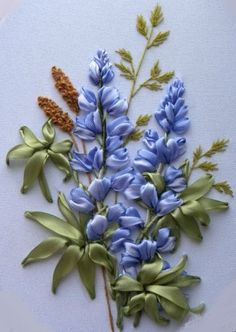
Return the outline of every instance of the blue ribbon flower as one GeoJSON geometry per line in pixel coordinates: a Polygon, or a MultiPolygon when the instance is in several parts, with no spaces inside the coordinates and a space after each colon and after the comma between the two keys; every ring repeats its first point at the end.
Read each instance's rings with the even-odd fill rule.
{"type": "Polygon", "coordinates": [[[121,203],[118,203],[113,205],[108,208],[107,218],[109,222],[118,222],[120,217],[125,214],[126,210],[125,206],[121,203]]]}
{"type": "Polygon", "coordinates": [[[88,190],[92,196],[95,200],[100,202],[104,200],[109,191],[111,186],[111,182],[109,178],[105,177],[101,179],[94,179],[90,185],[88,189],[88,190]]]}
{"type": "Polygon", "coordinates": [[[177,197],[175,193],[171,191],[166,191],[168,192],[165,192],[161,195],[158,206],[158,214],[161,216],[166,215],[173,211],[183,203],[183,201],[179,198],[177,197]]]}
{"type": "Polygon", "coordinates": [[[156,149],[159,161],[164,164],[168,164],[174,161],[185,152],[185,146],[186,140],[185,138],[181,138],[175,137],[177,138],[170,138],[167,142],[163,136],[162,138],[158,139],[156,143],[156,149]]]}
{"type": "Polygon", "coordinates": [[[155,117],[157,121],[164,131],[168,133],[172,131],[179,135],[181,135],[186,132],[189,127],[190,122],[187,116],[188,109],[183,98],[182,98],[185,90],[183,82],[178,79],[176,79],[169,87],[167,94],[165,98],[162,102],[159,110],[155,113],[155,117]]]}
{"type": "Polygon", "coordinates": [[[110,154],[118,149],[123,143],[122,137],[120,136],[114,136],[110,137],[107,137],[106,140],[106,150],[108,154],[110,154]]]}
{"type": "Polygon", "coordinates": [[[156,241],[156,247],[158,252],[162,253],[166,253],[170,252],[174,249],[176,240],[174,236],[170,236],[170,229],[166,227],[164,228],[159,229],[158,234],[156,241]]]}
{"type": "Polygon", "coordinates": [[[96,55],[89,65],[89,74],[90,78],[95,85],[97,85],[102,82],[103,84],[107,84],[108,83],[113,79],[114,75],[112,64],[111,64],[107,53],[105,50],[99,49],[96,55]]]}
{"type": "Polygon", "coordinates": [[[107,157],[106,161],[106,165],[112,169],[117,170],[118,170],[125,167],[129,164],[129,157],[127,148],[123,148],[123,147],[116,150],[111,154],[107,157]]]}
{"type": "Polygon", "coordinates": [[[120,136],[124,137],[130,134],[134,129],[134,127],[127,116],[121,116],[117,118],[108,123],[107,128],[107,132],[108,136],[120,136]]]}
{"type": "Polygon", "coordinates": [[[85,191],[78,187],[71,190],[70,194],[70,198],[69,202],[71,207],[75,210],[84,213],[89,213],[94,210],[95,207],[92,199],[85,191]]]}
{"type": "Polygon", "coordinates": [[[84,87],[83,87],[80,92],[78,100],[80,110],[87,112],[93,112],[97,110],[97,99],[93,91],[90,90],[84,87]]]}
{"type": "Polygon", "coordinates": [[[137,154],[137,155],[134,160],[134,164],[140,173],[146,172],[155,171],[159,163],[159,160],[157,154],[148,150],[144,149],[140,149],[137,154]]]}
{"type": "Polygon", "coordinates": [[[180,169],[178,169],[173,166],[169,166],[166,170],[164,176],[165,181],[166,185],[167,188],[175,192],[182,192],[186,187],[186,180],[183,176],[182,170],[180,169]]]}
{"type": "Polygon", "coordinates": [[[125,214],[120,217],[119,222],[119,223],[121,227],[131,229],[135,227],[143,227],[144,223],[137,209],[133,207],[130,207],[126,209],[125,214]]]}
{"type": "Polygon", "coordinates": [[[117,253],[123,250],[124,248],[125,243],[129,242],[130,241],[131,231],[128,229],[122,228],[118,228],[118,229],[114,231],[112,235],[111,240],[110,250],[115,253],[117,253]]]}
{"type": "Polygon", "coordinates": [[[122,115],[127,109],[128,108],[128,104],[126,100],[121,98],[120,95],[119,91],[117,88],[104,86],[99,91],[99,98],[104,111],[105,111],[111,116],[117,116],[115,117],[122,115]]]}
{"type": "Polygon", "coordinates": [[[156,152],[156,142],[159,138],[159,136],[156,130],[152,129],[151,129],[144,131],[144,135],[143,142],[150,152],[151,151],[156,152]]]}
{"type": "Polygon", "coordinates": [[[154,185],[150,183],[146,183],[148,184],[143,185],[140,190],[140,195],[142,200],[148,207],[152,209],[156,212],[158,211],[158,198],[156,189],[154,185]]]}
{"type": "Polygon", "coordinates": [[[134,169],[131,167],[127,167],[129,168],[126,168],[121,171],[120,171],[113,176],[111,178],[111,186],[114,191],[119,192],[124,192],[125,190],[130,184],[134,178],[134,169]]]}
{"type": "Polygon", "coordinates": [[[140,190],[141,188],[146,182],[145,178],[142,175],[136,174],[128,187],[125,189],[124,194],[127,199],[132,200],[139,199],[140,197],[140,190]]]}
{"type": "Polygon", "coordinates": [[[94,240],[99,240],[106,230],[108,225],[108,222],[105,216],[99,215],[95,215],[95,217],[89,221],[87,225],[86,232],[88,239],[91,240],[96,241],[94,240]]]}
{"type": "Polygon", "coordinates": [[[76,118],[75,127],[73,131],[75,135],[82,139],[82,140],[89,141],[93,141],[96,137],[96,136],[102,132],[102,126],[99,111],[89,113],[86,117],[77,116],[76,118]]]}
{"type": "Polygon", "coordinates": [[[72,152],[72,158],[70,162],[72,169],[79,172],[83,172],[88,173],[93,171],[91,170],[94,170],[99,171],[102,165],[103,158],[102,157],[103,154],[101,149],[98,149],[98,147],[94,147],[86,156],[86,154],[82,154],[75,151],[72,152]]]}

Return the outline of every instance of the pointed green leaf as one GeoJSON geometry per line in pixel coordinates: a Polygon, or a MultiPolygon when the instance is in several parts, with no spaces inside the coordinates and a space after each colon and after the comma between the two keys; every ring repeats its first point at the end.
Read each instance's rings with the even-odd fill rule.
{"type": "Polygon", "coordinates": [[[150,90],[155,91],[161,90],[161,84],[160,84],[157,82],[144,82],[142,85],[142,87],[144,87],[150,90]]]}
{"type": "Polygon", "coordinates": [[[163,20],[164,19],[163,17],[162,10],[160,5],[156,5],[152,12],[151,11],[150,21],[153,27],[157,27],[163,20]]]}
{"type": "Polygon", "coordinates": [[[154,80],[156,80],[160,74],[161,72],[161,70],[159,66],[159,61],[157,61],[153,66],[151,69],[150,73],[150,77],[154,80]]]}
{"type": "Polygon", "coordinates": [[[143,285],[138,281],[126,275],[123,276],[119,277],[118,277],[115,284],[113,288],[115,291],[126,292],[133,292],[138,291],[136,292],[143,291],[143,285]]]}
{"type": "Polygon", "coordinates": [[[44,146],[43,142],[40,141],[28,127],[24,126],[20,128],[20,134],[25,144],[34,149],[42,149],[44,146]]]}
{"type": "Polygon", "coordinates": [[[78,223],[79,223],[76,217],[72,211],[66,199],[64,194],[61,192],[58,193],[58,198],[57,203],[60,211],[69,224],[70,224],[76,228],[78,227],[78,223]]]}
{"type": "Polygon", "coordinates": [[[171,236],[172,234],[175,238],[175,246],[174,250],[178,247],[180,240],[181,235],[179,226],[175,219],[173,218],[171,214],[169,214],[164,216],[160,219],[158,221],[154,227],[152,233],[153,238],[156,238],[159,229],[163,227],[167,227],[170,228],[171,232],[171,236]]]}
{"type": "Polygon", "coordinates": [[[133,315],[138,312],[143,310],[145,302],[145,293],[143,293],[136,295],[132,296],[132,297],[129,301],[127,306],[125,307],[124,308],[124,314],[127,315],[133,315]]]}
{"type": "Polygon", "coordinates": [[[60,153],[65,154],[70,152],[72,145],[73,144],[71,140],[67,139],[57,143],[55,143],[50,146],[50,150],[51,150],[55,153],[60,153]]]}
{"type": "Polygon", "coordinates": [[[21,190],[22,193],[26,193],[28,190],[33,184],[38,177],[48,157],[47,151],[43,150],[35,153],[33,155],[27,162],[25,167],[23,184],[21,190]]]}
{"type": "Polygon", "coordinates": [[[65,173],[65,176],[64,181],[66,181],[71,178],[71,171],[70,164],[68,158],[66,158],[63,154],[59,153],[54,153],[53,151],[49,150],[48,152],[51,160],[56,167],[60,170],[65,173]]]}
{"type": "Polygon", "coordinates": [[[158,257],[157,257],[154,262],[148,263],[143,264],[141,268],[137,278],[143,285],[147,285],[152,283],[156,279],[158,275],[161,271],[163,267],[163,261],[158,257]]]}
{"type": "Polygon", "coordinates": [[[159,46],[166,41],[170,33],[169,31],[164,31],[166,32],[159,32],[150,43],[148,47],[149,48],[153,47],[154,46],[158,47],[159,46]]]}
{"type": "Polygon", "coordinates": [[[203,208],[207,211],[221,210],[228,209],[228,205],[229,206],[227,202],[225,202],[218,200],[213,199],[204,197],[203,197],[198,200],[198,201],[203,208]]]}
{"type": "Polygon", "coordinates": [[[157,81],[160,83],[167,83],[174,77],[175,73],[174,71],[170,71],[172,72],[167,72],[159,76],[158,75],[157,81]]]}
{"type": "Polygon", "coordinates": [[[7,152],[6,161],[7,165],[9,165],[10,161],[10,160],[15,159],[27,159],[31,157],[34,152],[34,149],[25,144],[19,144],[21,145],[17,145],[11,149],[10,149],[8,153],[7,152]]]}
{"type": "Polygon", "coordinates": [[[48,202],[52,203],[53,201],[51,194],[46,177],[45,178],[45,174],[43,168],[42,168],[39,174],[38,179],[41,190],[41,191],[48,202]]]}
{"type": "Polygon", "coordinates": [[[144,308],[147,315],[156,323],[164,326],[168,324],[169,322],[169,320],[164,317],[160,315],[158,305],[157,299],[155,295],[153,294],[147,294],[145,298],[145,306],[144,308]]]}
{"type": "Polygon", "coordinates": [[[88,246],[87,246],[78,264],[78,269],[81,281],[88,292],[89,295],[92,300],[96,297],[95,285],[96,269],[96,265],[90,258],[88,252],[88,246]]]}
{"type": "Polygon", "coordinates": [[[91,243],[89,246],[89,256],[94,263],[100,265],[104,267],[112,274],[114,274],[115,270],[115,266],[114,261],[115,259],[108,251],[103,245],[96,243],[91,243]]]}
{"type": "Polygon", "coordinates": [[[22,265],[25,266],[31,263],[32,263],[49,258],[60,250],[64,248],[67,242],[67,240],[57,237],[51,237],[46,240],[43,241],[37,246],[26,256],[22,262],[22,265]]]}
{"type": "Polygon", "coordinates": [[[61,219],[53,215],[47,213],[35,211],[28,211],[24,213],[26,217],[37,222],[44,227],[49,230],[57,234],[67,238],[71,240],[77,241],[81,241],[81,235],[79,231],[75,228],[61,219]]]}
{"type": "Polygon", "coordinates": [[[143,16],[142,15],[138,15],[137,17],[137,21],[136,26],[138,32],[145,37],[147,37],[148,31],[147,23],[143,16]]]}
{"type": "Polygon", "coordinates": [[[159,301],[164,311],[172,318],[178,321],[182,321],[186,316],[189,312],[191,310],[187,307],[188,308],[184,308],[177,303],[173,303],[173,302],[163,297],[158,297],[159,299],[159,301]]]}
{"type": "Polygon", "coordinates": [[[44,137],[48,144],[52,144],[53,140],[54,142],[55,134],[55,130],[52,124],[51,119],[50,119],[43,125],[42,130],[42,132],[44,137]]]}
{"type": "Polygon", "coordinates": [[[195,314],[200,314],[205,310],[205,306],[204,303],[199,304],[198,306],[191,308],[190,307],[190,312],[194,313],[195,314]]]}
{"type": "Polygon", "coordinates": [[[65,252],[59,261],[54,271],[53,277],[52,288],[52,292],[55,294],[59,284],[68,274],[72,272],[72,271],[77,265],[82,255],[82,251],[79,246],[75,245],[70,245],[66,250],[65,252]]]}
{"type": "Polygon", "coordinates": [[[168,285],[181,288],[187,287],[191,286],[200,282],[202,280],[199,277],[190,275],[181,275],[172,280],[173,281],[168,282],[168,285]]]}
{"type": "Polygon", "coordinates": [[[207,174],[205,175],[204,175],[185,189],[181,194],[180,197],[181,198],[186,202],[192,200],[196,200],[202,197],[209,192],[213,185],[214,181],[214,179],[212,175],[207,174]]]}
{"type": "Polygon", "coordinates": [[[194,219],[201,223],[201,224],[205,226],[209,225],[210,221],[210,217],[209,216],[205,210],[200,204],[199,202],[195,201],[188,201],[187,203],[181,206],[181,210],[184,215],[194,217],[194,219]]]}

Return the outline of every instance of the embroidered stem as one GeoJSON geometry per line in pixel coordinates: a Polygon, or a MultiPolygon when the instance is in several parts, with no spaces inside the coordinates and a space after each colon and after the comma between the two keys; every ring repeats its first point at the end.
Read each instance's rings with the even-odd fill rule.
{"type": "Polygon", "coordinates": [[[148,234],[150,230],[155,223],[159,218],[159,217],[157,214],[156,216],[149,220],[146,224],[144,228],[140,234],[140,235],[137,240],[137,242],[141,242],[148,234]]]}
{"type": "Polygon", "coordinates": [[[126,114],[128,113],[132,100],[132,99],[138,92],[142,87],[142,83],[136,90],[136,85],[138,77],[139,74],[145,57],[146,53],[149,48],[149,46],[153,33],[153,26],[150,31],[149,38],[148,36],[147,41],[143,52],[138,64],[138,66],[136,70],[131,88],[130,94],[128,98],[128,108],[126,112],[126,114]]]}
{"type": "Polygon", "coordinates": [[[109,293],[107,284],[106,271],[104,267],[102,267],[102,273],[104,282],[104,286],[106,301],[108,310],[108,314],[110,326],[110,330],[113,332],[115,332],[114,326],[114,322],[112,313],[110,301],[109,297],[109,293]]]}

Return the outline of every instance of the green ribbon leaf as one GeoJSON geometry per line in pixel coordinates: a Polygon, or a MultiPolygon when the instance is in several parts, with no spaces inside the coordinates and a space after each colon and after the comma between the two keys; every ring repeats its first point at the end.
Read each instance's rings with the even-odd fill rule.
{"type": "Polygon", "coordinates": [[[187,216],[192,216],[192,217],[203,225],[206,226],[208,226],[210,222],[210,217],[200,203],[196,201],[188,201],[186,204],[182,205],[180,209],[181,209],[182,213],[187,216]]]}
{"type": "Polygon", "coordinates": [[[43,126],[42,128],[42,132],[44,137],[48,144],[52,144],[54,140],[55,136],[55,130],[53,126],[52,127],[52,122],[50,118],[43,126]]]}
{"type": "Polygon", "coordinates": [[[17,145],[11,149],[10,149],[8,153],[7,152],[6,161],[7,165],[11,164],[10,163],[10,160],[15,159],[26,159],[30,158],[33,154],[34,153],[34,149],[25,144],[21,144],[17,145]]]}
{"type": "Polygon", "coordinates": [[[87,246],[78,264],[78,269],[80,277],[81,280],[89,295],[92,300],[96,297],[95,284],[96,269],[96,265],[90,258],[88,252],[88,246],[87,246]]]}
{"type": "Polygon", "coordinates": [[[51,160],[56,167],[60,170],[65,173],[65,176],[64,181],[66,181],[70,179],[72,174],[71,175],[71,171],[70,164],[68,158],[66,158],[63,154],[59,153],[54,153],[53,151],[49,150],[48,151],[49,155],[51,160]]]}
{"type": "Polygon", "coordinates": [[[203,240],[202,239],[202,235],[199,227],[197,222],[193,217],[184,215],[181,210],[180,207],[173,212],[172,211],[172,215],[176,221],[179,226],[185,234],[194,240],[199,241],[203,240]]]}
{"type": "Polygon", "coordinates": [[[38,179],[41,190],[41,191],[48,202],[52,203],[53,201],[51,194],[46,177],[45,178],[45,174],[43,168],[42,168],[39,174],[38,179]]]}
{"type": "Polygon", "coordinates": [[[49,258],[60,250],[64,248],[67,242],[67,240],[57,237],[51,237],[46,240],[43,241],[37,246],[26,256],[22,262],[22,264],[24,267],[29,264],[32,263],[49,258]]]}
{"type": "Polygon", "coordinates": [[[169,320],[164,317],[160,315],[158,307],[158,302],[156,297],[154,294],[148,293],[150,294],[146,294],[145,301],[145,306],[144,308],[147,315],[156,323],[164,326],[168,324],[169,322],[169,320]]]}
{"type": "Polygon", "coordinates": [[[198,200],[198,201],[203,208],[207,211],[223,210],[228,209],[229,206],[227,202],[225,202],[218,200],[213,199],[204,197],[203,197],[198,200]]]}
{"type": "Polygon", "coordinates": [[[127,315],[133,315],[140,311],[142,311],[144,307],[145,301],[145,293],[140,293],[142,294],[135,295],[129,300],[128,305],[124,307],[124,314],[127,315]]]}
{"type": "Polygon", "coordinates": [[[79,242],[81,241],[81,235],[79,231],[71,225],[67,223],[61,219],[53,215],[47,213],[35,211],[28,211],[24,213],[26,217],[37,222],[44,227],[49,230],[59,235],[74,241],[79,242]]]}
{"type": "Polygon", "coordinates": [[[44,142],[40,141],[28,127],[24,126],[20,128],[20,134],[25,144],[34,149],[43,149],[44,147],[44,142]]]}
{"type": "Polygon", "coordinates": [[[143,285],[138,281],[126,275],[123,275],[125,276],[118,277],[113,288],[115,291],[126,292],[136,292],[143,291],[143,285]]]}
{"type": "Polygon", "coordinates": [[[170,282],[175,279],[178,275],[180,275],[183,270],[184,270],[187,260],[187,256],[185,255],[183,256],[182,256],[178,264],[177,264],[173,267],[163,271],[159,273],[159,274],[155,280],[155,284],[160,285],[164,285],[170,282]]]}
{"type": "Polygon", "coordinates": [[[212,187],[214,183],[214,179],[212,175],[206,174],[199,179],[193,183],[189,186],[181,193],[180,198],[185,202],[189,201],[196,200],[202,197],[207,193],[209,192],[209,191],[212,187]]]}
{"type": "Polygon", "coordinates": [[[26,193],[33,184],[38,177],[48,157],[47,151],[43,150],[35,153],[33,155],[27,162],[25,167],[23,184],[21,190],[22,193],[26,193]]]}
{"type": "Polygon", "coordinates": [[[58,194],[58,198],[57,203],[60,211],[69,224],[71,224],[73,227],[78,228],[78,221],[76,217],[72,211],[66,199],[64,194],[60,192],[58,194]]]}
{"type": "Polygon", "coordinates": [[[154,282],[158,275],[161,271],[163,267],[163,262],[158,256],[153,263],[147,263],[143,264],[141,268],[137,278],[143,285],[147,285],[152,283],[153,282],[154,282]]]}
{"type": "Polygon", "coordinates": [[[89,246],[89,256],[92,261],[96,264],[100,265],[104,267],[112,274],[116,273],[115,272],[115,259],[107,250],[103,245],[96,243],[91,243],[89,246]]]}
{"type": "Polygon", "coordinates": [[[58,286],[62,280],[63,279],[76,267],[83,253],[79,246],[75,245],[70,245],[66,250],[65,252],[59,261],[54,271],[53,278],[52,287],[52,291],[55,295],[58,286]]]}
{"type": "Polygon", "coordinates": [[[206,304],[202,303],[197,306],[193,308],[190,308],[190,312],[194,313],[195,314],[202,314],[202,313],[205,309],[205,305],[206,304]]]}
{"type": "Polygon", "coordinates": [[[186,275],[181,276],[181,275],[177,277],[170,282],[168,282],[168,285],[177,287],[182,288],[188,287],[196,284],[200,282],[201,280],[200,278],[196,276],[186,275]]]}
{"type": "Polygon", "coordinates": [[[63,141],[56,143],[52,144],[50,148],[50,150],[51,150],[55,153],[60,153],[65,154],[69,152],[70,151],[73,144],[71,140],[63,140],[63,141]]]}
{"type": "Polygon", "coordinates": [[[160,219],[158,221],[154,227],[152,233],[152,237],[155,238],[157,237],[158,231],[159,229],[163,227],[167,227],[171,229],[171,236],[172,234],[175,238],[175,247],[173,251],[178,247],[180,241],[180,237],[181,235],[179,226],[176,221],[172,216],[173,215],[169,214],[164,216],[160,219]]]}
{"type": "Polygon", "coordinates": [[[158,297],[160,303],[164,311],[172,318],[178,321],[182,321],[186,316],[189,313],[190,309],[181,307],[178,303],[174,303],[171,301],[163,297],[158,297]]]}
{"type": "Polygon", "coordinates": [[[165,190],[165,182],[163,176],[159,173],[150,173],[147,172],[143,173],[143,175],[148,181],[153,183],[156,188],[158,193],[160,194],[161,193],[165,190]]]}

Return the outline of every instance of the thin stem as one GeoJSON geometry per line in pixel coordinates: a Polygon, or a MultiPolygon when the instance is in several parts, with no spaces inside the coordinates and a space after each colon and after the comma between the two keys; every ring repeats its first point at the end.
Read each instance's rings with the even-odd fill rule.
{"type": "Polygon", "coordinates": [[[104,284],[104,286],[106,301],[108,310],[108,314],[110,326],[111,331],[114,332],[115,332],[114,325],[113,316],[112,314],[110,302],[108,288],[107,284],[106,271],[104,267],[102,267],[102,272],[104,284]]]}
{"type": "Polygon", "coordinates": [[[151,219],[145,226],[143,230],[137,240],[139,242],[141,242],[148,234],[150,230],[155,223],[159,218],[159,216],[157,215],[151,219]]]}
{"type": "Polygon", "coordinates": [[[128,98],[128,108],[126,112],[126,114],[128,113],[131,103],[132,99],[137,93],[141,88],[141,85],[135,92],[136,87],[136,83],[137,83],[138,76],[140,72],[144,59],[149,46],[149,44],[153,34],[153,26],[150,31],[149,38],[148,36],[147,41],[145,47],[138,64],[136,71],[134,70],[135,73],[133,82],[131,88],[130,94],[128,98]]]}

